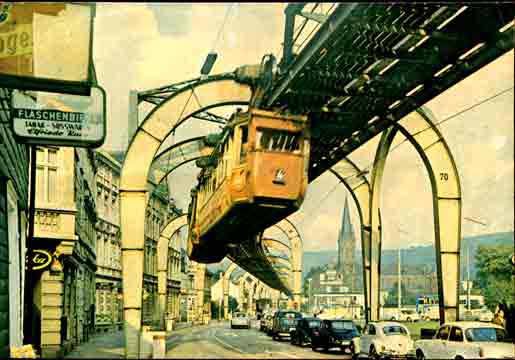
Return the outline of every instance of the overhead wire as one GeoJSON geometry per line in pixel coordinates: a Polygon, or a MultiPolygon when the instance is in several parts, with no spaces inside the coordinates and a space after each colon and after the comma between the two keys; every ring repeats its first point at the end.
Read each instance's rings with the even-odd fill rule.
{"type": "Polygon", "coordinates": [[[234,5],[234,3],[231,3],[227,9],[225,15],[224,19],[218,32],[217,36],[214,41],[210,52],[213,53],[220,38],[222,34],[223,30],[228,18],[229,14],[232,9],[232,8],[234,5]]]}
{"type": "MultiPolygon", "coordinates": [[[[434,124],[436,126],[443,124],[477,107],[502,95],[509,91],[514,89],[513,85],[512,87],[505,89],[500,92],[495,94],[472,105],[449,116],[434,124]]],[[[300,222],[298,226],[304,225],[306,219],[311,217],[307,216],[312,214],[320,208],[325,200],[333,193],[341,182],[342,181],[338,181],[333,188],[330,189],[319,202],[316,208],[309,211],[309,213],[305,214],[302,221],[300,222]]],[[[405,138],[401,142],[391,149],[389,150],[388,155],[393,151],[399,147],[409,139],[405,138]]],[[[432,126],[428,126],[428,127],[421,130],[411,135],[415,136],[432,128],[432,126]]],[[[360,171],[362,173],[368,170],[370,170],[374,162],[372,162],[360,171]]],[[[316,220],[319,217],[311,218],[312,222],[316,220]]]]}

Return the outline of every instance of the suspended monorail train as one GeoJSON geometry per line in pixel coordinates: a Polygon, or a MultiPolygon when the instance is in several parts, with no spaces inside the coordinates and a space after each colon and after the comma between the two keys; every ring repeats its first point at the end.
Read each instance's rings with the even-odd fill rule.
{"type": "Polygon", "coordinates": [[[215,148],[209,157],[197,160],[197,166],[201,167],[197,185],[193,190],[188,216],[189,227],[188,252],[190,259],[202,263],[212,263],[221,261],[228,253],[230,247],[234,247],[245,239],[253,238],[269,227],[291,214],[301,206],[307,189],[310,141],[308,120],[306,116],[284,114],[252,108],[245,112],[239,111],[233,114],[229,122],[217,139],[215,148]]]}

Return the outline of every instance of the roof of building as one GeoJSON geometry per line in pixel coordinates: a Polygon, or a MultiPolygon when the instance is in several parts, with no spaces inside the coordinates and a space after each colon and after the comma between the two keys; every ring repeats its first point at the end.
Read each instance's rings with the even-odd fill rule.
{"type": "Polygon", "coordinates": [[[121,170],[121,164],[116,158],[109,154],[110,153],[104,150],[95,150],[95,153],[106,160],[111,163],[112,166],[119,171],[121,170]]]}

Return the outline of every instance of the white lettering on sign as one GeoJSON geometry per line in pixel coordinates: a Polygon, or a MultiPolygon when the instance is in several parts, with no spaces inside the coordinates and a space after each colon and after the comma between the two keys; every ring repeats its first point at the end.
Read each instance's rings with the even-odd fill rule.
{"type": "Polygon", "coordinates": [[[29,135],[36,136],[42,135],[43,136],[57,137],[64,136],[74,138],[80,138],[83,136],[84,124],[88,116],[86,114],[78,112],[65,112],[58,110],[30,109],[13,109],[14,128],[17,134],[23,136],[29,135]]]}

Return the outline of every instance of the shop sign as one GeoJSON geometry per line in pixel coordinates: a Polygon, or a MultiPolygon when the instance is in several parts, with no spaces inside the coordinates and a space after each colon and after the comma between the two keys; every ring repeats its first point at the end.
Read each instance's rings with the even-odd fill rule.
{"type": "Polygon", "coordinates": [[[43,270],[51,264],[52,260],[52,254],[48,251],[40,249],[34,249],[29,253],[28,258],[28,266],[30,270],[43,270]]]}
{"type": "Polygon", "coordinates": [[[105,112],[105,91],[99,87],[92,87],[91,96],[84,96],[43,92],[33,92],[29,95],[23,91],[14,90],[12,96],[12,108],[11,115],[14,134],[22,142],[32,144],[82,147],[97,147],[102,145],[106,135],[105,112]]]}

